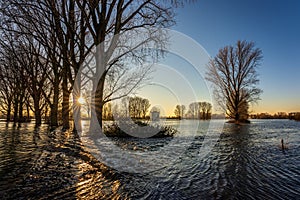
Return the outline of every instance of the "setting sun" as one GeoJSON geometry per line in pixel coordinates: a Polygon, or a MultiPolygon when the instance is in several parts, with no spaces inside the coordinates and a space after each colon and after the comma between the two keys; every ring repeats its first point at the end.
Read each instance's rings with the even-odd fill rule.
{"type": "Polygon", "coordinates": [[[78,99],[78,103],[81,104],[81,105],[85,103],[85,99],[83,97],[79,97],[78,99]]]}

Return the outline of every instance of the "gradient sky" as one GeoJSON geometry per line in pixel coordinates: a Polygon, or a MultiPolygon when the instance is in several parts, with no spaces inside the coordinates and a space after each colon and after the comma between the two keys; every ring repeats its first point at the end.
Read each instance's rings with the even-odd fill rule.
{"type": "MultiPolygon", "coordinates": [[[[259,87],[264,91],[258,104],[252,107],[251,111],[255,113],[260,112],[268,112],[272,114],[276,112],[282,112],[300,111],[300,1],[296,0],[275,1],[267,0],[198,0],[198,1],[177,9],[177,14],[176,18],[177,24],[173,29],[187,35],[203,46],[203,47],[211,57],[215,56],[219,49],[227,45],[235,45],[237,40],[245,40],[255,42],[256,46],[262,50],[263,54],[263,60],[261,65],[258,70],[260,77],[260,82],[259,87]]],[[[149,98],[152,105],[158,105],[163,107],[165,115],[173,115],[173,111],[177,103],[188,105],[193,100],[205,101],[210,101],[204,79],[192,70],[188,63],[170,54],[164,62],[180,71],[176,73],[184,73],[183,77],[191,81],[195,99],[187,97],[183,100],[178,99],[178,92],[172,95],[171,89],[159,89],[152,86],[148,86],[139,91],[138,95],[149,98]]],[[[177,78],[169,73],[163,74],[160,69],[155,72],[155,79],[165,79],[168,84],[183,91],[187,91],[177,78]]]]}

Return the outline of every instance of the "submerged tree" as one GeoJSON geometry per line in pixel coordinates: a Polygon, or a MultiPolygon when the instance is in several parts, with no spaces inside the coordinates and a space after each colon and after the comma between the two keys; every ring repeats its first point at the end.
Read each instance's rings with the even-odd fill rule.
{"type": "Polygon", "coordinates": [[[142,114],[142,116],[145,120],[146,116],[146,115],[151,105],[148,99],[142,99],[141,106],[142,114]]]}
{"type": "Polygon", "coordinates": [[[132,92],[143,81],[144,81],[149,73],[149,68],[141,68],[143,62],[151,57],[155,59],[161,55],[158,51],[152,51],[147,47],[152,46],[158,47],[155,49],[162,49],[167,42],[167,37],[161,32],[154,28],[162,28],[169,27],[174,24],[172,7],[179,1],[162,2],[155,0],[149,0],[135,1],[131,0],[123,1],[89,1],[87,2],[76,0],[76,3],[81,10],[87,11],[85,16],[90,22],[88,29],[89,34],[91,34],[93,43],[96,48],[94,53],[96,68],[92,75],[93,85],[92,104],[91,116],[92,124],[97,123],[96,119],[102,127],[102,114],[104,104],[109,102],[126,96],[132,92]],[[137,70],[133,69],[138,66],[137,70]]]}
{"type": "Polygon", "coordinates": [[[222,108],[222,109],[226,110],[226,114],[237,122],[247,121],[248,115],[248,110],[249,104],[258,101],[262,90],[257,87],[259,82],[257,68],[260,64],[262,59],[262,52],[259,48],[255,48],[254,42],[238,41],[235,47],[231,46],[227,46],[219,50],[219,53],[208,63],[208,70],[206,79],[214,85],[214,92],[217,101],[222,108]]]}
{"type": "Polygon", "coordinates": [[[189,109],[187,114],[189,118],[195,119],[199,119],[206,120],[211,118],[212,105],[208,102],[194,102],[189,104],[189,109]]]}
{"type": "Polygon", "coordinates": [[[181,119],[184,115],[185,109],[186,109],[184,105],[176,105],[174,112],[175,116],[179,119],[181,119]]]}
{"type": "Polygon", "coordinates": [[[199,107],[201,113],[200,118],[204,120],[207,120],[211,118],[212,105],[210,103],[206,102],[200,102],[199,105],[200,109],[199,107]]]}
{"type": "Polygon", "coordinates": [[[200,110],[199,108],[200,102],[192,102],[194,103],[190,103],[189,106],[188,114],[189,118],[195,119],[199,119],[200,117],[200,110]]]}
{"type": "MultiPolygon", "coordinates": [[[[8,94],[5,89],[0,89],[1,95],[0,101],[8,120],[11,118],[10,113],[14,113],[16,119],[18,109],[21,116],[25,102],[28,111],[29,106],[38,119],[36,123],[41,124],[40,116],[50,108],[50,124],[54,127],[59,125],[58,116],[62,117],[62,124],[65,129],[69,128],[71,101],[73,104],[75,116],[81,105],[77,101],[83,92],[80,87],[73,89],[77,84],[81,86],[87,83],[90,79],[93,85],[88,88],[91,92],[87,108],[93,122],[102,123],[103,106],[109,102],[129,95],[147,79],[151,66],[145,67],[144,63],[151,63],[151,59],[155,61],[163,55],[162,50],[168,42],[168,34],[158,28],[168,28],[174,24],[174,8],[186,1],[176,0],[169,1],[147,0],[136,1],[130,0],[94,1],[66,0],[62,1],[44,0],[37,1],[33,0],[8,0],[0,2],[0,34],[16,35],[10,44],[2,38],[1,44],[5,45],[5,51],[0,56],[7,58],[0,62],[2,67],[9,66],[8,73],[1,73],[1,85],[5,85],[5,81],[11,81],[10,72],[13,68],[7,55],[17,55],[22,48],[22,56],[17,60],[24,74],[16,74],[27,76],[19,79],[31,84],[21,84],[28,87],[21,88],[21,93],[11,89],[8,94]],[[95,57],[95,69],[91,68],[90,57],[95,57]],[[14,52],[9,53],[8,49],[14,52]],[[71,98],[72,92],[73,102],[71,98]]],[[[148,107],[146,101],[141,116],[145,117],[148,107]]],[[[18,80],[19,76],[13,76],[14,80],[18,80]]]]}
{"type": "Polygon", "coordinates": [[[148,99],[146,99],[139,97],[130,97],[129,100],[129,109],[130,117],[135,118],[146,118],[146,115],[151,104],[150,103],[148,99]]]}

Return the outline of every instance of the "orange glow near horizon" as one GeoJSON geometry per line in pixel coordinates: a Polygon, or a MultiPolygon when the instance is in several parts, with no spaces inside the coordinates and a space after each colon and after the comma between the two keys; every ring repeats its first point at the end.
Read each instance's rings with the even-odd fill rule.
{"type": "MultiPolygon", "coordinates": [[[[268,113],[272,115],[273,115],[279,112],[286,112],[287,114],[291,112],[300,112],[300,103],[299,103],[294,99],[289,99],[281,100],[277,99],[272,102],[267,97],[265,100],[261,100],[256,104],[250,106],[249,111],[250,114],[268,113]]],[[[174,111],[177,104],[184,105],[186,106],[186,112],[188,111],[189,103],[193,103],[189,101],[206,101],[212,103],[207,99],[203,99],[199,98],[199,100],[192,99],[188,99],[188,101],[179,102],[175,97],[171,98],[172,95],[169,95],[165,93],[161,92],[157,92],[158,95],[148,95],[151,94],[150,90],[147,90],[148,94],[147,96],[146,94],[142,92],[141,96],[144,98],[148,98],[150,101],[151,106],[149,110],[154,106],[160,105],[158,106],[164,111],[162,112],[162,116],[170,117],[175,116],[174,111]]],[[[214,110],[214,107],[212,113],[215,114],[220,114],[220,112],[214,110]]]]}

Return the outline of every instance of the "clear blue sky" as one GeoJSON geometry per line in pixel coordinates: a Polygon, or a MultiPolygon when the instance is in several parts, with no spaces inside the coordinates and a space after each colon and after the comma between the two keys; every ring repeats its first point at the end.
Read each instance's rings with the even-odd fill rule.
{"type": "MultiPolygon", "coordinates": [[[[245,40],[255,42],[256,46],[263,51],[263,61],[258,71],[260,75],[260,87],[264,91],[258,104],[251,109],[255,112],[266,112],[273,113],[281,111],[287,112],[294,111],[300,111],[300,1],[296,0],[282,0],[278,1],[266,0],[200,0],[186,5],[182,8],[178,8],[176,18],[177,24],[173,29],[183,33],[192,38],[204,47],[211,57],[215,56],[219,49],[227,45],[234,45],[237,40],[245,40]]],[[[172,111],[167,111],[168,114],[172,115],[172,111]]],[[[202,97],[206,100],[208,98],[202,97]]]]}
{"type": "Polygon", "coordinates": [[[203,46],[211,56],[215,56],[220,48],[227,45],[235,44],[237,40],[246,40],[255,42],[256,46],[262,49],[264,58],[261,67],[259,68],[260,80],[260,86],[264,91],[258,106],[253,107],[255,112],[270,112],[300,110],[300,1],[296,0],[200,0],[177,10],[177,24],[174,29],[186,34],[193,38],[203,46]]]}

